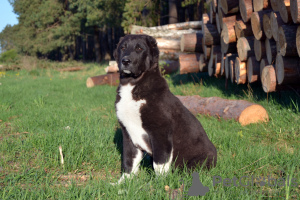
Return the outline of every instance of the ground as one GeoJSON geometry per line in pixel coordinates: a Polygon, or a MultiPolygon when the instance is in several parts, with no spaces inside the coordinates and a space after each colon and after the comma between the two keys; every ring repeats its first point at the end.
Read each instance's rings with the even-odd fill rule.
{"type": "MultiPolygon", "coordinates": [[[[56,70],[59,66],[50,68],[44,67],[27,68],[22,70],[8,71],[0,71],[0,199],[123,199],[168,199],[170,194],[174,199],[179,198],[183,189],[186,194],[192,183],[192,172],[182,171],[176,169],[165,177],[156,177],[151,167],[149,157],[145,156],[141,171],[137,177],[119,186],[113,186],[108,183],[117,181],[120,175],[122,138],[120,128],[117,122],[114,106],[116,87],[104,85],[86,89],[85,82],[88,77],[103,74],[105,65],[83,64],[86,69],[76,72],[60,72],[56,70]],[[62,166],[59,150],[60,145],[64,156],[64,163],[62,166]]],[[[209,192],[202,199],[245,199],[261,199],[276,198],[295,199],[299,198],[300,186],[300,112],[299,108],[300,98],[294,91],[283,91],[279,93],[267,94],[262,91],[260,84],[239,86],[230,83],[226,91],[224,78],[217,79],[208,77],[202,74],[184,75],[166,75],[172,92],[177,95],[193,95],[197,94],[204,97],[215,96],[230,99],[242,99],[257,103],[265,107],[269,114],[270,119],[269,123],[262,123],[243,126],[233,120],[227,121],[207,116],[198,116],[211,141],[215,144],[218,152],[218,163],[216,167],[209,171],[198,168],[196,170],[203,185],[209,187],[209,192]],[[249,181],[250,186],[243,186],[249,181]]]]}

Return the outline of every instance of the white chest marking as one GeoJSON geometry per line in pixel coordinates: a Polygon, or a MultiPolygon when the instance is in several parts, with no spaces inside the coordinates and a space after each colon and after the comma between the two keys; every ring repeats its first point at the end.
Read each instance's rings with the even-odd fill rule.
{"type": "Polygon", "coordinates": [[[116,110],[117,116],[120,121],[125,127],[127,131],[130,136],[132,141],[135,146],[138,146],[144,150],[148,153],[152,154],[151,150],[148,146],[143,138],[143,135],[148,135],[146,131],[143,129],[142,124],[140,109],[143,104],[146,104],[146,100],[142,99],[137,101],[133,99],[132,95],[132,91],[134,88],[134,86],[133,86],[129,84],[120,87],[119,94],[121,98],[120,99],[116,106],[116,110]]]}

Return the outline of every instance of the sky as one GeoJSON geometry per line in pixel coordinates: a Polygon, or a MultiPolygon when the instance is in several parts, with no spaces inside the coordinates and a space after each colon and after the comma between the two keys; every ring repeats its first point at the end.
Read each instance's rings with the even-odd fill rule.
{"type": "Polygon", "coordinates": [[[13,12],[13,8],[8,1],[9,0],[0,0],[0,33],[4,29],[7,24],[14,25],[18,23],[17,15],[14,13],[13,12]]]}

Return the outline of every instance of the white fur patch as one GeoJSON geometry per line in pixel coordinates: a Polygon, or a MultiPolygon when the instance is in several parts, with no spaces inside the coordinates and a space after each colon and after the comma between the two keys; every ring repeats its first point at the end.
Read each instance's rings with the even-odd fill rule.
{"type": "Polygon", "coordinates": [[[170,169],[171,164],[173,159],[173,148],[170,155],[168,162],[167,160],[166,163],[162,164],[156,164],[154,161],[153,164],[154,170],[156,174],[160,174],[161,175],[167,173],[170,169]]]}
{"type": "Polygon", "coordinates": [[[143,104],[146,104],[146,100],[142,99],[137,101],[133,99],[132,94],[132,90],[133,90],[135,86],[130,85],[132,84],[128,84],[123,86],[122,87],[121,85],[119,90],[120,100],[116,105],[116,110],[117,116],[119,120],[125,127],[133,143],[137,148],[138,146],[151,155],[152,153],[148,146],[143,138],[143,135],[148,135],[146,131],[143,129],[142,124],[140,109],[143,104]]]}

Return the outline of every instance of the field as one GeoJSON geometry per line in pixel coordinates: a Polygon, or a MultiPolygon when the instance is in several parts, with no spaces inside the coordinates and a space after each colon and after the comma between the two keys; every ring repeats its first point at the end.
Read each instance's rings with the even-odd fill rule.
{"type": "Polygon", "coordinates": [[[39,68],[0,72],[0,199],[169,199],[173,194],[178,199],[182,198],[179,188],[184,183],[185,198],[193,199],[299,199],[300,183],[300,97],[293,91],[286,91],[267,95],[262,90],[260,84],[248,86],[238,86],[230,83],[228,89],[224,88],[224,79],[210,78],[202,74],[186,75],[167,75],[166,78],[173,93],[177,95],[193,95],[197,94],[205,97],[214,96],[230,99],[242,99],[257,103],[265,107],[271,120],[267,123],[253,124],[244,127],[234,121],[227,121],[207,116],[197,116],[218,151],[218,162],[216,167],[209,171],[202,169],[200,165],[196,170],[203,185],[209,187],[209,191],[205,196],[190,197],[186,194],[192,183],[192,172],[175,169],[173,173],[162,176],[155,176],[149,157],[145,155],[141,170],[138,176],[123,184],[114,186],[109,183],[117,181],[120,176],[121,164],[122,137],[120,128],[117,122],[114,106],[116,87],[106,86],[99,86],[87,89],[84,83],[88,77],[103,74],[105,65],[85,64],[86,69],[78,72],[59,72],[53,68],[39,68]],[[61,145],[65,164],[61,164],[59,147],[61,145]]]}

